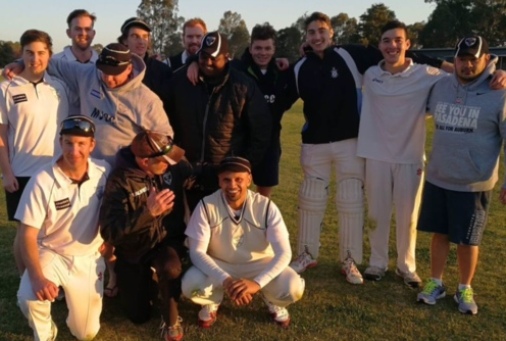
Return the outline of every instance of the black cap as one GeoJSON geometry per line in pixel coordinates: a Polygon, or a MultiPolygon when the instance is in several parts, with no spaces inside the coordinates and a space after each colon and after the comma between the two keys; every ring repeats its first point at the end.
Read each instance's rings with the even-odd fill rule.
{"type": "Polygon", "coordinates": [[[473,35],[471,36],[465,37],[460,40],[456,46],[456,50],[455,57],[459,56],[468,55],[475,56],[473,57],[480,58],[484,54],[489,54],[489,47],[487,41],[482,37],[478,35],[473,35]]]}
{"type": "Polygon", "coordinates": [[[215,58],[219,55],[229,53],[228,41],[227,37],[223,34],[214,31],[206,34],[202,40],[201,45],[199,52],[204,52],[209,55],[215,58]]]}
{"type": "Polygon", "coordinates": [[[122,34],[126,34],[129,28],[133,26],[141,27],[143,29],[149,32],[151,32],[152,31],[150,27],[145,21],[140,18],[137,17],[133,17],[126,20],[121,27],[121,30],[122,34]]]}
{"type": "Polygon", "coordinates": [[[218,174],[224,172],[228,171],[235,172],[246,172],[251,173],[251,166],[250,162],[246,159],[241,157],[233,156],[228,156],[230,157],[225,157],[220,163],[218,167],[218,174]]]}
{"type": "Polygon", "coordinates": [[[110,75],[117,75],[121,73],[126,70],[129,64],[131,64],[132,59],[130,50],[126,46],[122,44],[116,43],[112,43],[104,47],[100,54],[98,59],[96,63],[97,68],[105,74],[110,75]]]}

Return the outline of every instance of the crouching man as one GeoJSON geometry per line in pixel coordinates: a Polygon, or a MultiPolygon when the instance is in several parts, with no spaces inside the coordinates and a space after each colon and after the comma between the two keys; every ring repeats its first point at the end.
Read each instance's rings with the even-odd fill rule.
{"type": "Polygon", "coordinates": [[[252,181],[251,166],[248,160],[238,157],[226,157],[219,164],[218,173],[220,190],[202,199],[197,206],[187,226],[186,233],[189,239],[190,257],[194,266],[189,269],[182,279],[182,290],[184,295],[203,307],[198,314],[199,325],[204,328],[208,328],[216,321],[218,308],[225,292],[238,306],[249,304],[256,293],[260,292],[275,322],[284,327],[289,327],[290,319],[286,306],[297,301],[302,297],[304,289],[304,281],[295,271],[288,266],[291,258],[291,251],[288,232],[280,212],[276,205],[267,198],[248,190],[252,181]]]}
{"type": "Polygon", "coordinates": [[[63,155],[41,168],[29,181],[23,193],[15,217],[21,224],[18,233],[21,252],[26,269],[22,277],[18,294],[19,306],[33,330],[35,340],[56,340],[57,329],[51,317],[51,304],[58,295],[58,287],[62,286],[65,291],[67,305],[69,312],[66,322],[72,334],[79,340],[92,340],[98,332],[100,327],[99,320],[102,308],[104,262],[98,250],[103,242],[98,230],[98,214],[109,168],[107,162],[88,158],[95,146],[94,134],[95,127],[92,121],[84,116],[71,116],[62,122],[60,132],[60,143],[63,155]]]}
{"type": "Polygon", "coordinates": [[[183,193],[183,181],[192,173],[189,163],[179,162],[185,153],[182,149],[173,144],[170,137],[160,134],[146,131],[136,135],[130,146],[120,149],[115,168],[108,179],[103,202],[100,212],[101,233],[105,241],[114,246],[117,259],[116,268],[120,298],[125,313],[132,322],[140,324],[148,321],[151,315],[152,302],[160,296],[160,307],[163,321],[162,332],[166,341],[180,341],[183,337],[183,332],[178,315],[178,301],[181,291],[182,258],[188,253],[184,245],[185,234],[183,193]],[[157,278],[157,286],[154,286],[153,277],[157,278]],[[152,287],[156,287],[156,293],[152,293],[152,287]]]}

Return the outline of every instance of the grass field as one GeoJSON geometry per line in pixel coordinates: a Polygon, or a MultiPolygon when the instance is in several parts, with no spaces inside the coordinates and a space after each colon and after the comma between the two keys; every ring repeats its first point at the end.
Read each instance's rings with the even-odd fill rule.
{"type": "MultiPolygon", "coordinates": [[[[393,274],[395,249],[393,237],[390,245],[391,255],[390,270],[385,278],[380,282],[355,286],[348,284],[339,272],[337,225],[332,186],[331,195],[324,224],[321,253],[318,267],[302,274],[306,281],[306,292],[301,301],[289,307],[293,322],[288,330],[282,330],[269,321],[266,309],[258,298],[247,308],[235,308],[226,300],[223,305],[217,322],[210,330],[202,331],[196,326],[196,315],[199,308],[186,300],[181,302],[180,313],[184,320],[185,340],[255,340],[259,341],[272,340],[303,341],[322,340],[506,340],[506,291],[504,287],[506,248],[506,208],[499,205],[495,191],[474,287],[480,311],[477,316],[462,315],[457,310],[451,295],[431,307],[415,303],[416,291],[409,289],[393,274]]],[[[16,293],[19,280],[10,250],[15,231],[14,226],[6,221],[3,192],[0,197],[0,270],[0,340],[31,340],[32,333],[16,304],[16,293]]],[[[291,233],[291,243],[295,245],[297,233],[297,200],[298,186],[302,178],[299,163],[300,138],[299,131],[303,121],[300,103],[285,115],[283,126],[283,153],[281,165],[281,184],[275,191],[273,198],[280,208],[291,233]]],[[[161,340],[158,332],[159,318],[157,312],[147,324],[137,327],[126,320],[115,300],[105,299],[102,317],[102,326],[96,340],[108,341],[119,340],[161,340]]],[[[429,274],[429,237],[420,233],[417,245],[418,272],[424,280],[429,274]]],[[[58,340],[74,340],[65,324],[66,308],[63,302],[53,304],[53,315],[59,327],[58,340]]],[[[445,280],[451,294],[457,285],[455,249],[451,251],[445,280]]],[[[369,246],[366,240],[364,260],[369,258],[369,246]]]]}

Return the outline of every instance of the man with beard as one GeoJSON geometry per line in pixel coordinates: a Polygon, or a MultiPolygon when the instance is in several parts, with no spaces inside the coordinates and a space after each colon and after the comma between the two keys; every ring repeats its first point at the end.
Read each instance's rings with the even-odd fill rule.
{"type": "Polygon", "coordinates": [[[96,19],[96,16],[83,9],[77,9],[72,11],[67,18],[68,29],[66,31],[67,35],[71,40],[71,45],[65,47],[63,51],[53,56],[53,58],[62,59],[69,61],[74,61],[80,63],[94,63],[98,58],[98,54],[91,46],[93,40],[95,36],[94,23],[96,19]]]}
{"type": "Polygon", "coordinates": [[[203,36],[207,33],[207,28],[205,23],[202,19],[198,18],[194,18],[185,22],[183,26],[182,42],[185,49],[180,53],[170,57],[164,61],[175,71],[185,64],[188,57],[193,56],[197,53],[200,47],[203,36]]]}
{"type": "Polygon", "coordinates": [[[233,156],[224,158],[220,163],[218,173],[220,189],[200,201],[189,222],[185,233],[188,237],[190,255],[193,265],[185,274],[182,281],[182,290],[184,295],[202,307],[198,314],[198,322],[201,328],[209,328],[216,322],[218,309],[225,293],[233,303],[239,306],[249,305],[254,295],[260,292],[274,322],[285,328],[290,325],[290,316],[286,307],[300,299],[304,291],[304,281],[289,265],[291,254],[288,231],[278,207],[269,199],[248,189],[252,182],[251,165],[247,159],[233,156]]]}
{"type": "Polygon", "coordinates": [[[187,66],[174,74],[167,92],[169,106],[167,111],[174,128],[175,143],[185,149],[187,159],[193,164],[196,178],[192,187],[186,191],[189,208],[193,209],[201,198],[214,192],[219,188],[216,171],[219,163],[224,157],[232,155],[246,157],[252,164],[256,165],[261,162],[270,142],[272,120],[261,91],[252,80],[241,72],[230,67],[227,37],[217,32],[210,32],[204,38],[198,54],[199,82],[195,87],[187,77],[187,66]]]}

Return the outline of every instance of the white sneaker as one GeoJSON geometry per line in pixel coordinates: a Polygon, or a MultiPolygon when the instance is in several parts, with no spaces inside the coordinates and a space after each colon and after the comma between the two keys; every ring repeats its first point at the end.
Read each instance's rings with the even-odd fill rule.
{"type": "Polygon", "coordinates": [[[217,316],[217,311],[219,307],[219,304],[209,304],[207,305],[203,305],[201,309],[198,314],[198,322],[200,327],[203,328],[209,328],[216,322],[217,316]]]}
{"type": "Polygon", "coordinates": [[[272,318],[277,324],[283,328],[288,328],[290,324],[290,316],[286,308],[275,305],[271,303],[266,299],[264,297],[264,301],[268,307],[269,311],[270,314],[272,318]]]}
{"type": "Polygon", "coordinates": [[[356,266],[354,259],[351,256],[350,252],[348,250],[348,255],[346,259],[344,261],[342,265],[341,271],[343,275],[345,275],[348,282],[352,284],[363,284],[363,278],[360,272],[356,266]]]}
{"type": "Polygon", "coordinates": [[[317,260],[313,258],[311,254],[306,250],[301,253],[295,260],[290,263],[290,267],[295,271],[300,274],[301,273],[308,269],[315,267],[317,264],[317,260]]]}

